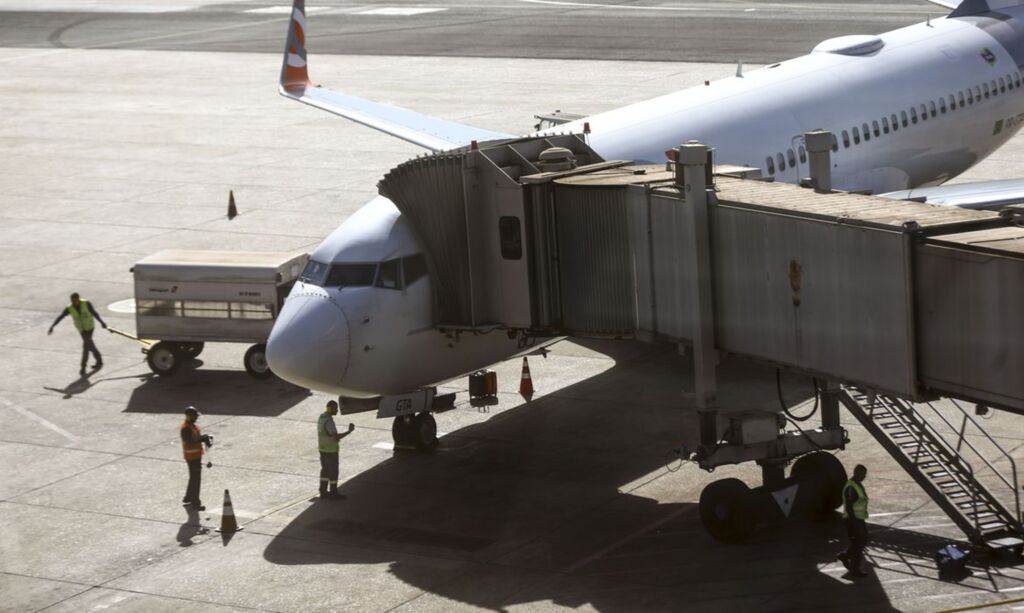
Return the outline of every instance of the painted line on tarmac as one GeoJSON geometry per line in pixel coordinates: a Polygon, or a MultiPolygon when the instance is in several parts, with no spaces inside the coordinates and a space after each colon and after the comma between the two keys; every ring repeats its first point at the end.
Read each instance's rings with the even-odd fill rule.
{"type": "Polygon", "coordinates": [[[651,524],[640,529],[613,543],[605,548],[578,561],[565,568],[562,572],[567,574],[571,574],[588,564],[604,556],[618,548],[671,521],[688,512],[693,512],[698,507],[694,506],[686,506],[676,510],[651,524]]]}
{"type": "Polygon", "coordinates": [[[33,412],[1,396],[0,397],[0,403],[26,417],[33,420],[56,433],[66,438],[72,443],[78,443],[80,439],[76,436],[33,412]]]}

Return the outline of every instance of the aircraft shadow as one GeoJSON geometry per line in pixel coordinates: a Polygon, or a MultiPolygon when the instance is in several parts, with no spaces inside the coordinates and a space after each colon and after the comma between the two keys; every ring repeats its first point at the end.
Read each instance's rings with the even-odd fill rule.
{"type": "Polygon", "coordinates": [[[125,412],[146,413],[180,413],[185,406],[195,406],[204,414],[221,415],[277,416],[309,397],[311,392],[275,377],[259,381],[242,371],[226,371],[196,368],[194,360],[192,367],[182,369],[172,377],[162,377],[152,374],[144,375],[142,384],[132,390],[125,412]]]}
{"type": "MultiPolygon", "coordinates": [[[[818,571],[819,566],[834,562],[843,528],[837,521],[808,531],[804,525],[758,531],[752,544],[732,547],[715,542],[704,532],[694,502],[657,502],[677,498],[695,501],[707,476],[689,465],[685,495],[678,494],[679,479],[658,481],[673,458],[672,447],[697,443],[697,418],[679,399],[679,387],[691,389],[688,360],[676,354],[675,348],[617,341],[585,344],[615,358],[616,365],[601,374],[449,434],[434,454],[399,453],[342,484],[345,501],[318,501],[296,517],[266,546],[264,558],[280,565],[389,564],[391,575],[434,596],[494,610],[546,601],[565,606],[589,605],[602,611],[723,609],[756,606],[758,611],[871,604],[874,610],[892,609],[876,579],[870,578],[857,585],[818,571]],[[458,568],[440,580],[437,565],[458,568]],[[665,375],[676,374],[674,387],[666,391],[665,375]]],[[[722,365],[723,406],[738,402],[728,384],[742,378],[760,399],[744,401],[745,408],[777,408],[774,372],[738,361],[722,365]]],[[[797,395],[799,380],[789,379],[788,401],[797,395]]]]}

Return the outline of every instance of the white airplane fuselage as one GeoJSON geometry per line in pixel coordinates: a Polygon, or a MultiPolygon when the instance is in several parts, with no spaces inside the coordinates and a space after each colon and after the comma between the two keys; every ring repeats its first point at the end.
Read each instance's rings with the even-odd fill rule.
{"type": "MultiPolygon", "coordinates": [[[[716,162],[757,167],[777,180],[794,183],[809,174],[800,141],[802,133],[817,129],[832,131],[837,140],[832,155],[834,188],[880,193],[942,183],[973,166],[1011,138],[1024,122],[1024,93],[1017,58],[1011,57],[1024,9],[1017,7],[1003,11],[1009,19],[974,18],[938,19],[872,37],[845,37],[820,44],[813,53],[734,77],[602,113],[539,133],[583,132],[585,121],[590,126],[589,145],[606,159],[662,162],[665,150],[694,139],[714,148],[716,162]],[[862,55],[829,51],[852,45],[868,52],[862,55]]],[[[298,283],[284,306],[268,343],[268,360],[277,374],[297,384],[341,396],[366,397],[403,393],[450,379],[517,354],[522,348],[502,332],[448,337],[433,328],[430,280],[424,273],[408,283],[391,283],[396,258],[408,270],[417,270],[413,257],[423,252],[408,223],[389,200],[377,196],[346,221],[315,250],[310,259],[327,267],[339,266],[340,278],[351,280],[357,265],[378,265],[372,280],[368,269],[360,269],[359,284],[333,285],[326,275],[298,283]]]]}

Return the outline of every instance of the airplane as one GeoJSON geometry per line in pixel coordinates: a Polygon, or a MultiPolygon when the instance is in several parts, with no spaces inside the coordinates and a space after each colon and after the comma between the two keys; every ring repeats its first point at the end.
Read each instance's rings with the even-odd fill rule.
{"type": "MultiPolygon", "coordinates": [[[[946,16],[877,35],[840,36],[820,43],[808,54],[724,79],[533,132],[533,136],[589,131],[588,145],[605,159],[663,163],[665,150],[694,139],[715,148],[716,162],[753,167],[777,181],[796,183],[809,174],[802,134],[818,129],[832,132],[832,185],[839,190],[984,207],[1024,201],[1024,183],[1018,180],[941,186],[1001,147],[1024,126],[1024,2],[1008,0],[930,1],[953,10],[946,16]]],[[[377,408],[374,399],[423,390],[525,352],[518,340],[503,333],[451,335],[434,328],[429,270],[412,226],[386,197],[376,196],[345,221],[312,252],[310,263],[288,296],[267,343],[267,358],[275,374],[298,385],[336,395],[353,410],[377,408]]],[[[466,146],[472,142],[516,137],[445,120],[314,86],[308,75],[304,0],[294,0],[279,84],[280,95],[352,120],[435,152],[466,146]]],[[[427,405],[415,415],[398,415],[393,426],[394,439],[426,446],[437,427],[427,405]]]]}

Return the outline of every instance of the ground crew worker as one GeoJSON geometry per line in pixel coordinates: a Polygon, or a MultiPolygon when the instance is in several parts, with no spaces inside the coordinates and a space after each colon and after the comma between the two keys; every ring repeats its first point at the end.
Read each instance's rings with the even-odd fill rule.
{"type": "Polygon", "coordinates": [[[78,293],[73,293],[69,296],[71,302],[54,321],[48,331],[48,335],[52,334],[54,328],[64,317],[71,315],[75,327],[82,337],[83,344],[80,371],[80,375],[85,376],[88,356],[91,351],[96,361],[92,370],[99,370],[103,365],[102,358],[92,339],[96,319],[106,330],[107,326],[90,302],[86,300],[81,300],[78,293]]]}
{"type": "Polygon", "coordinates": [[[853,477],[847,481],[843,489],[843,503],[845,522],[850,543],[848,548],[837,556],[849,571],[849,574],[855,577],[867,577],[861,568],[863,553],[868,541],[868,535],[866,523],[868,516],[868,497],[863,485],[867,470],[865,466],[858,464],[854,470],[853,477]]]}
{"type": "Polygon", "coordinates": [[[325,410],[320,416],[318,422],[318,440],[321,466],[319,492],[321,498],[335,500],[345,498],[337,492],[339,473],[339,441],[354,430],[354,424],[350,423],[347,432],[338,434],[333,418],[338,412],[338,403],[332,400],[327,403],[325,410]]]}
{"type": "Polygon", "coordinates": [[[201,511],[206,510],[200,500],[201,477],[203,449],[204,445],[208,448],[212,445],[212,439],[207,435],[202,435],[200,429],[195,423],[199,416],[199,412],[194,407],[190,406],[184,410],[185,418],[180,428],[180,434],[184,458],[188,466],[189,478],[185,495],[181,502],[191,505],[194,510],[201,511]]]}

